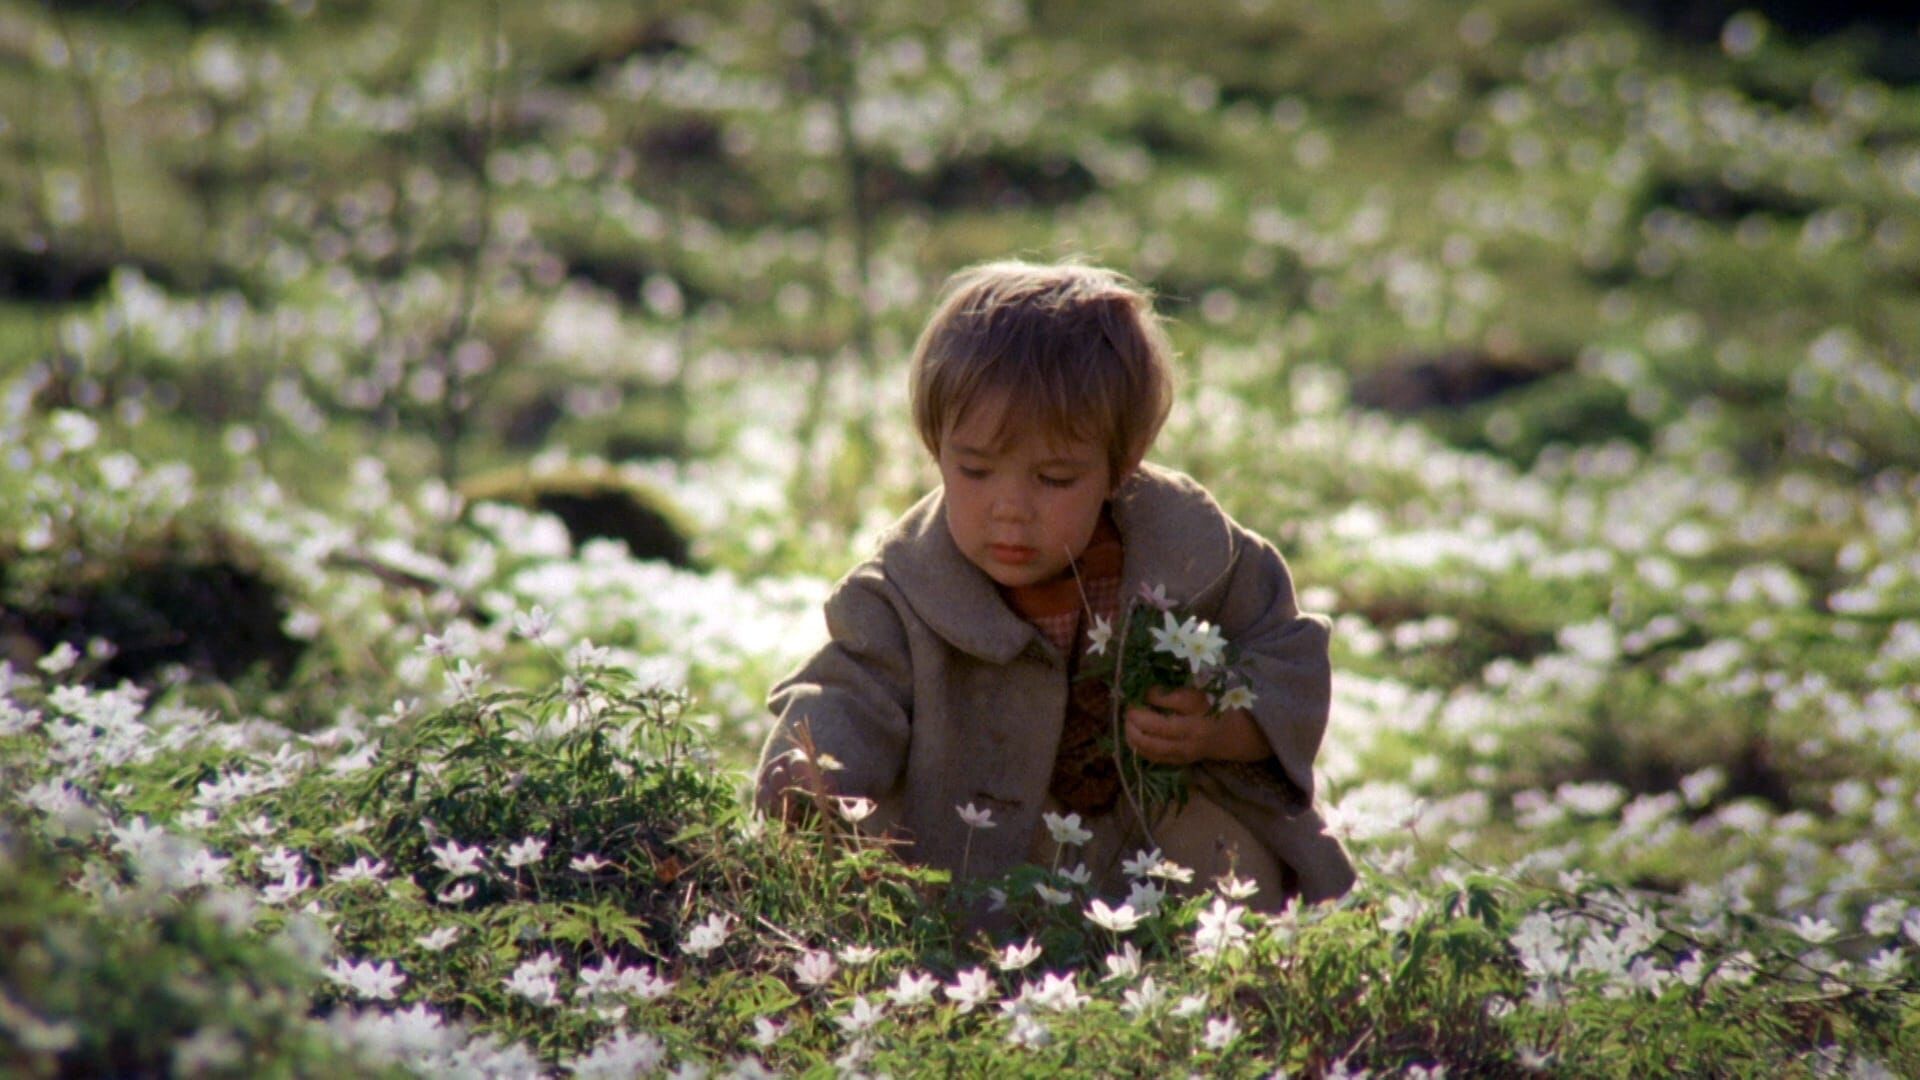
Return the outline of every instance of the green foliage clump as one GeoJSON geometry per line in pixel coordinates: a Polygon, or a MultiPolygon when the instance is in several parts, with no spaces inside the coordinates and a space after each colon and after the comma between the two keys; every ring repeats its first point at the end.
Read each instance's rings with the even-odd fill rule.
{"type": "Polygon", "coordinates": [[[1570,874],[1555,886],[1483,872],[1412,887],[1372,873],[1340,903],[1254,916],[1239,882],[1183,882],[1177,868],[1142,864],[1127,898],[1091,896],[1071,866],[1031,867],[967,887],[899,861],[894,837],[862,831],[865,809],[851,800],[805,829],[747,819],[677,694],[638,687],[584,655],[534,691],[492,687],[456,662],[450,700],[414,714],[305,737],[143,703],[142,695],[9,677],[0,723],[0,776],[22,799],[4,840],[9,873],[0,889],[6,1036],[36,1071],[180,1067],[179,1054],[218,1069],[297,1070],[352,1059],[431,1072],[478,1062],[523,1070],[655,1067],[671,1061],[710,1067],[1106,1075],[1154,1062],[1230,1076],[1439,1067],[1493,1075],[1540,1069],[1609,1076],[1656,1068],[1797,1070],[1823,1051],[1822,1031],[1890,1064],[1920,1059],[1910,1036],[1912,976],[1882,954],[1854,975],[1805,950],[1832,932],[1810,922],[1783,931],[1751,916],[1702,918],[1655,898],[1570,874]],[[84,995],[101,984],[139,988],[101,1008],[84,995]]]}
{"type": "Polygon", "coordinates": [[[45,841],[10,815],[0,822],[0,1059],[11,1076],[183,1075],[238,1076],[305,1074],[364,1068],[327,1038],[308,1013],[318,974],[290,939],[268,939],[243,925],[252,902],[230,897],[193,902],[157,895],[119,880],[111,864],[90,860],[85,847],[45,841]]]}

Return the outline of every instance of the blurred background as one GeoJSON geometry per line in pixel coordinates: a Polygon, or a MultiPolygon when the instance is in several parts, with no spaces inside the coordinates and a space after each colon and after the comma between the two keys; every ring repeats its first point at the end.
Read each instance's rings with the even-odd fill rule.
{"type": "Polygon", "coordinates": [[[1920,31],[1877,5],[1364,1],[1336,9],[1271,0],[1160,4],[650,3],[252,0],[65,1],[0,7],[0,365],[33,375],[36,406],[150,408],[192,433],[242,426],[277,448],[336,438],[441,455],[448,479],[549,446],[621,458],[693,453],[685,389],[731,365],[895,370],[942,277],[981,257],[1087,254],[1155,287],[1197,372],[1210,351],[1250,351],[1273,375],[1296,359],[1323,361],[1349,377],[1360,406],[1427,417],[1449,439],[1526,465],[1549,442],[1635,441],[1687,408],[1713,406],[1741,466],[1760,469],[1809,455],[1869,474],[1875,462],[1914,464],[1911,402],[1793,383],[1806,352],[1904,369],[1916,334],[1920,31]]]}

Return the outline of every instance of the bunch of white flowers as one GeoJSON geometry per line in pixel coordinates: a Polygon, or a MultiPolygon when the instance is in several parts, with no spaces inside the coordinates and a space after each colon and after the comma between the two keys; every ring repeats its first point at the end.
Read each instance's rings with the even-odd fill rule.
{"type": "Polygon", "coordinates": [[[1144,589],[1127,605],[1117,636],[1106,620],[1097,618],[1090,634],[1089,656],[1096,658],[1081,677],[1097,679],[1106,684],[1113,698],[1114,729],[1109,741],[1131,796],[1150,817],[1163,807],[1183,804],[1187,796],[1186,767],[1155,764],[1135,755],[1120,732],[1120,719],[1129,707],[1147,704],[1147,694],[1156,688],[1173,689],[1191,686],[1204,690],[1216,713],[1249,708],[1257,701],[1248,679],[1236,669],[1238,654],[1218,627],[1198,616],[1179,613],[1162,588],[1144,589]],[[1119,643],[1109,656],[1108,645],[1117,637],[1119,643]]]}

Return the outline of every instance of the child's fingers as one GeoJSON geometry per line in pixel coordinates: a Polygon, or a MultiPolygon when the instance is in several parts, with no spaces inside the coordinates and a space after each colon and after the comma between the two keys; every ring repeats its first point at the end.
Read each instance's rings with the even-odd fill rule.
{"type": "Polygon", "coordinates": [[[1177,765],[1184,763],[1178,758],[1176,748],[1169,742],[1141,732],[1129,726],[1127,734],[1129,746],[1144,760],[1157,764],[1177,765]]]}
{"type": "Polygon", "coordinates": [[[1156,686],[1148,689],[1146,696],[1148,704],[1160,709],[1190,716],[1210,712],[1211,703],[1204,692],[1194,687],[1169,688],[1156,686]]]}
{"type": "Polygon", "coordinates": [[[1176,741],[1189,734],[1193,725],[1190,719],[1174,715],[1149,707],[1134,706],[1127,711],[1128,726],[1152,738],[1165,741],[1176,741]]]}
{"type": "Polygon", "coordinates": [[[1197,759],[1197,749],[1200,744],[1200,735],[1191,719],[1171,716],[1151,708],[1135,707],[1127,711],[1125,729],[1129,745],[1143,758],[1159,764],[1185,765],[1197,759]]]}
{"type": "Polygon", "coordinates": [[[822,773],[814,762],[802,755],[791,754],[771,762],[761,783],[775,796],[780,818],[790,824],[803,824],[820,811],[820,804],[828,791],[822,773]]]}

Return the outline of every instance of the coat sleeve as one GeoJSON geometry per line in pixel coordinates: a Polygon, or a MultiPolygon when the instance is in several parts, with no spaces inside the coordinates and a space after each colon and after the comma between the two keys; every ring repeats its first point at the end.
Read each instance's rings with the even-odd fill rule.
{"type": "Polygon", "coordinates": [[[908,638],[890,588],[875,567],[858,569],[842,582],[824,606],[830,641],[771,690],[768,703],[777,720],[762,750],[756,774],[756,805],[770,812],[778,805],[780,793],[769,782],[770,767],[810,743],[819,755],[830,755],[840,766],[825,773],[832,795],[879,797],[895,786],[906,759],[910,726],[912,674],[908,638]]]}
{"type": "Polygon", "coordinates": [[[1290,572],[1281,554],[1267,541],[1235,525],[1236,556],[1219,620],[1224,635],[1239,648],[1239,667],[1248,677],[1256,700],[1251,710],[1287,781],[1298,790],[1303,803],[1310,803],[1314,793],[1313,765],[1327,726],[1331,703],[1330,626],[1324,617],[1302,614],[1298,608],[1290,572]]]}

